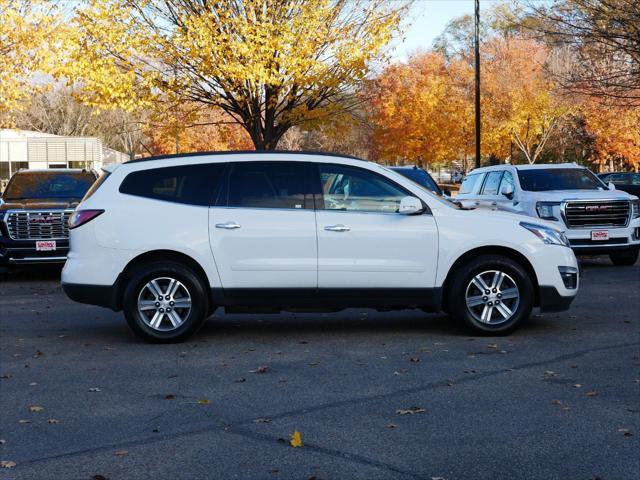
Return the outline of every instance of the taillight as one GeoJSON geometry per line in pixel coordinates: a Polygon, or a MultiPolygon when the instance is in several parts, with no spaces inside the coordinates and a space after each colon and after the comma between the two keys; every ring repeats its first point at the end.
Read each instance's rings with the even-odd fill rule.
{"type": "Polygon", "coordinates": [[[69,219],[68,224],[69,229],[73,229],[87,223],[101,214],[104,213],[104,210],[93,209],[91,210],[78,210],[73,213],[69,219]]]}

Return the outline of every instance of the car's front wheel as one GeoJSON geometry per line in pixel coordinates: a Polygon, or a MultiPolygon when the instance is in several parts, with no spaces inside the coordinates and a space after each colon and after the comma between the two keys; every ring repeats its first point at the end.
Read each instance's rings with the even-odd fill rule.
{"type": "Polygon", "coordinates": [[[156,343],[169,343],[183,341],[194,333],[203,324],[208,312],[208,297],[202,281],[193,270],[182,264],[174,262],[155,262],[138,267],[133,271],[124,290],[123,307],[128,324],[136,334],[148,341],[156,343]]]}
{"type": "Polygon", "coordinates": [[[526,270],[517,262],[507,257],[496,255],[484,255],[476,258],[454,271],[448,298],[449,311],[454,318],[461,321],[477,333],[499,335],[510,333],[528,319],[533,308],[534,294],[533,284],[526,270]]]}
{"type": "Polygon", "coordinates": [[[637,262],[639,254],[638,248],[633,250],[628,250],[620,252],[613,252],[609,255],[611,260],[614,265],[621,266],[629,266],[633,265],[637,262]]]}

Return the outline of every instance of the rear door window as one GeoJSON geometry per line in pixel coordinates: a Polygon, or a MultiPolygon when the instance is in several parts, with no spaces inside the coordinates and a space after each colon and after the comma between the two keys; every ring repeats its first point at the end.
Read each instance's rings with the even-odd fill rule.
{"type": "Polygon", "coordinates": [[[225,165],[220,163],[212,164],[187,165],[144,170],[130,173],[123,181],[119,189],[121,193],[159,200],[193,205],[208,206],[215,198],[221,184],[225,165]]]}
{"type": "Polygon", "coordinates": [[[499,186],[503,175],[503,171],[493,171],[488,174],[483,186],[482,190],[481,195],[497,195],[499,190],[499,186]]]}
{"type": "Polygon", "coordinates": [[[227,206],[232,207],[257,208],[299,209],[305,208],[305,198],[310,195],[307,179],[305,163],[292,161],[259,161],[255,162],[240,162],[233,165],[229,174],[227,206]]]}

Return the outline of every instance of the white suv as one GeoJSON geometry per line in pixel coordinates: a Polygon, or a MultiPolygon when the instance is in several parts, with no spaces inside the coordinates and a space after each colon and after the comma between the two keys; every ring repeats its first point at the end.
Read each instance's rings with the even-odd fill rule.
{"type": "Polygon", "coordinates": [[[545,311],[567,310],[578,290],[577,262],[562,233],[552,224],[502,212],[468,211],[431,193],[401,175],[372,162],[332,155],[283,152],[265,153],[248,152],[180,155],[133,161],[109,167],[70,219],[71,249],[61,277],[66,295],[77,301],[123,310],[131,329],[144,338],[156,342],[180,341],[195,332],[218,306],[229,312],[272,312],[295,309],[330,311],[351,307],[387,309],[420,308],[430,311],[444,310],[481,333],[507,334],[529,317],[534,305],[545,311]]]}
{"type": "Polygon", "coordinates": [[[576,253],[595,254],[608,254],[615,265],[633,265],[637,260],[640,247],[640,207],[638,197],[606,185],[588,169],[572,163],[562,164],[518,165],[500,165],[476,169],[466,177],[456,198],[464,206],[496,209],[523,214],[553,222],[556,227],[564,231],[576,253]]]}

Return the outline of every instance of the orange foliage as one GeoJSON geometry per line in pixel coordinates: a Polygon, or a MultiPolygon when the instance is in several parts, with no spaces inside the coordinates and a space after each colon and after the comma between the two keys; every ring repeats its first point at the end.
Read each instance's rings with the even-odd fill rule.
{"type": "Polygon", "coordinates": [[[179,152],[242,150],[250,150],[254,149],[251,139],[243,128],[220,110],[212,110],[204,112],[190,106],[179,108],[177,113],[170,110],[153,121],[148,130],[147,134],[150,139],[150,150],[155,154],[176,153],[176,133],[179,152]]]}

